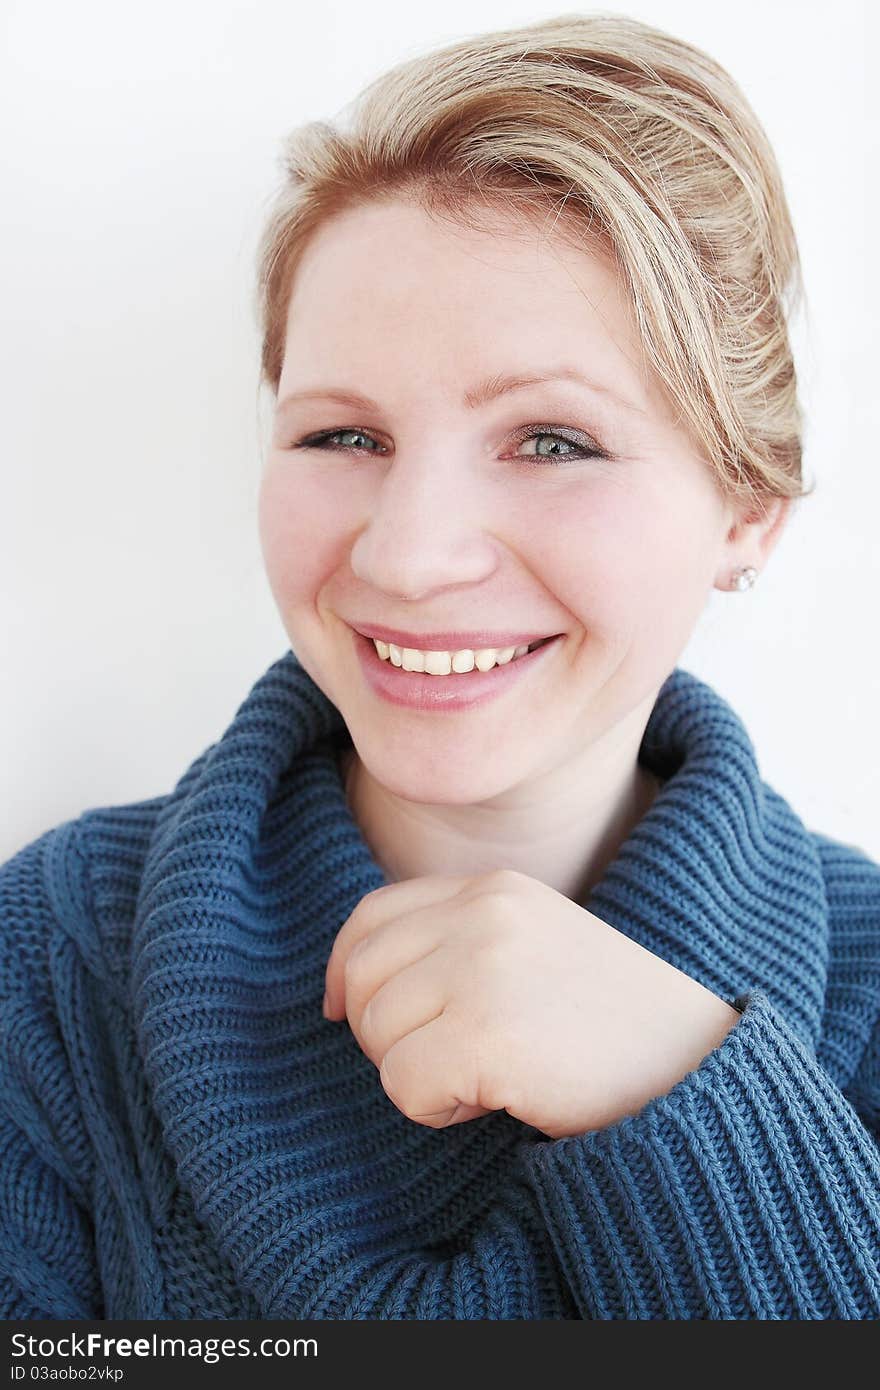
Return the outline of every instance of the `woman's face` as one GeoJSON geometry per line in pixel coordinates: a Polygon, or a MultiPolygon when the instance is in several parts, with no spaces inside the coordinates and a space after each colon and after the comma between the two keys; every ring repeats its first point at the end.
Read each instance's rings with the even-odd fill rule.
{"type": "MultiPolygon", "coordinates": [[[[387,789],[410,801],[464,804],[487,799],[577,764],[591,768],[635,736],[635,747],[660,685],[675,666],[726,560],[724,545],[734,518],[660,392],[643,374],[639,345],[613,263],[507,219],[475,232],[438,223],[416,206],[402,202],[358,208],[326,224],[311,241],[295,276],[271,447],[261,483],[258,520],[268,577],[287,635],[302,666],[342,713],[362,762],[387,789]],[[472,705],[463,698],[428,709],[390,700],[376,691],[364,663],[380,659],[357,631],[372,624],[420,634],[487,629],[533,637],[564,634],[511,680],[509,667],[497,668],[498,692],[472,705]],[[509,376],[554,378],[468,401],[480,383],[509,376]],[[307,438],[329,431],[353,431],[320,446],[307,438]],[[344,403],[332,393],[365,396],[373,403],[344,403]]],[[[395,680],[426,683],[434,676],[403,672],[395,680]]],[[[472,678],[451,673],[443,690],[472,678]]]]}

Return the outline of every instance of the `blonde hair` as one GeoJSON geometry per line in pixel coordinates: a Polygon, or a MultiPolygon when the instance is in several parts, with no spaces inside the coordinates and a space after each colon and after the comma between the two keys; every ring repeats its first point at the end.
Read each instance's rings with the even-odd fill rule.
{"type": "Polygon", "coordinates": [[[787,317],[804,292],[796,241],[778,167],[766,134],[738,86],[716,61],[689,43],[626,16],[601,13],[563,15],[514,29],[479,34],[399,64],[362,90],[346,123],[310,122],[288,135],[281,160],[285,175],[258,249],[258,313],[262,335],[261,378],[277,394],[284,354],[287,312],[296,268],[310,237],[329,217],[359,205],[397,198],[415,200],[427,213],[473,227],[479,225],[479,206],[531,216],[542,210],[553,217],[553,228],[585,248],[597,241],[610,248],[622,276],[648,366],[661,381],[727,498],[762,512],[770,498],[808,496],[801,478],[801,415],[787,317]]]}

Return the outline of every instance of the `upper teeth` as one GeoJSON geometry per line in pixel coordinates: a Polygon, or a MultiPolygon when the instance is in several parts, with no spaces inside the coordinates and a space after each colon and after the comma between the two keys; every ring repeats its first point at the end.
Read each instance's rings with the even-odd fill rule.
{"type": "Polygon", "coordinates": [[[501,649],[462,650],[453,652],[447,651],[426,651],[398,646],[373,639],[378,656],[405,670],[424,672],[431,674],[444,675],[454,672],[464,673],[476,668],[484,673],[497,664],[505,664],[529,651],[529,644],[501,649]]]}

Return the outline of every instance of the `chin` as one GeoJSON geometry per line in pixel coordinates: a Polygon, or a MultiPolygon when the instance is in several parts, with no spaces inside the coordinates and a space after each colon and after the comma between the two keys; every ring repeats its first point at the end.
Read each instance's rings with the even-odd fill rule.
{"type": "Polygon", "coordinates": [[[435,765],[422,759],[417,765],[411,755],[402,770],[392,772],[393,761],[379,751],[375,757],[368,752],[359,754],[363,766],[373,781],[397,798],[419,804],[465,806],[487,801],[508,791],[521,780],[508,764],[503,764],[495,758],[485,759],[480,767],[461,765],[447,759],[438,760],[435,765]]]}

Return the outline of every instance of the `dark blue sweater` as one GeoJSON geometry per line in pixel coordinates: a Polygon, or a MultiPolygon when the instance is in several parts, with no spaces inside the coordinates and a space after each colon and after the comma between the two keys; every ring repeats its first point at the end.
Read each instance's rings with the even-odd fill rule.
{"type": "Polygon", "coordinates": [[[92,809],[44,834],[0,867],[0,1311],[6,1318],[320,1318],[353,1319],[863,1318],[880,1316],[880,867],[858,849],[807,830],[789,805],[761,779],[753,747],[737,715],[710,687],[679,667],[661,688],[638,757],[664,780],[659,793],[583,906],[744,1011],[723,1042],[666,1094],[610,1127],[555,1141],[502,1111],[440,1131],[410,1121],[392,1104],[348,1027],[322,1018],[323,973],[335,935],[362,895],[385,882],[346,804],[337,757],[349,737],[339,713],[288,652],[259,679],[222,737],[194,762],[171,793],[135,804],[92,809]]]}

